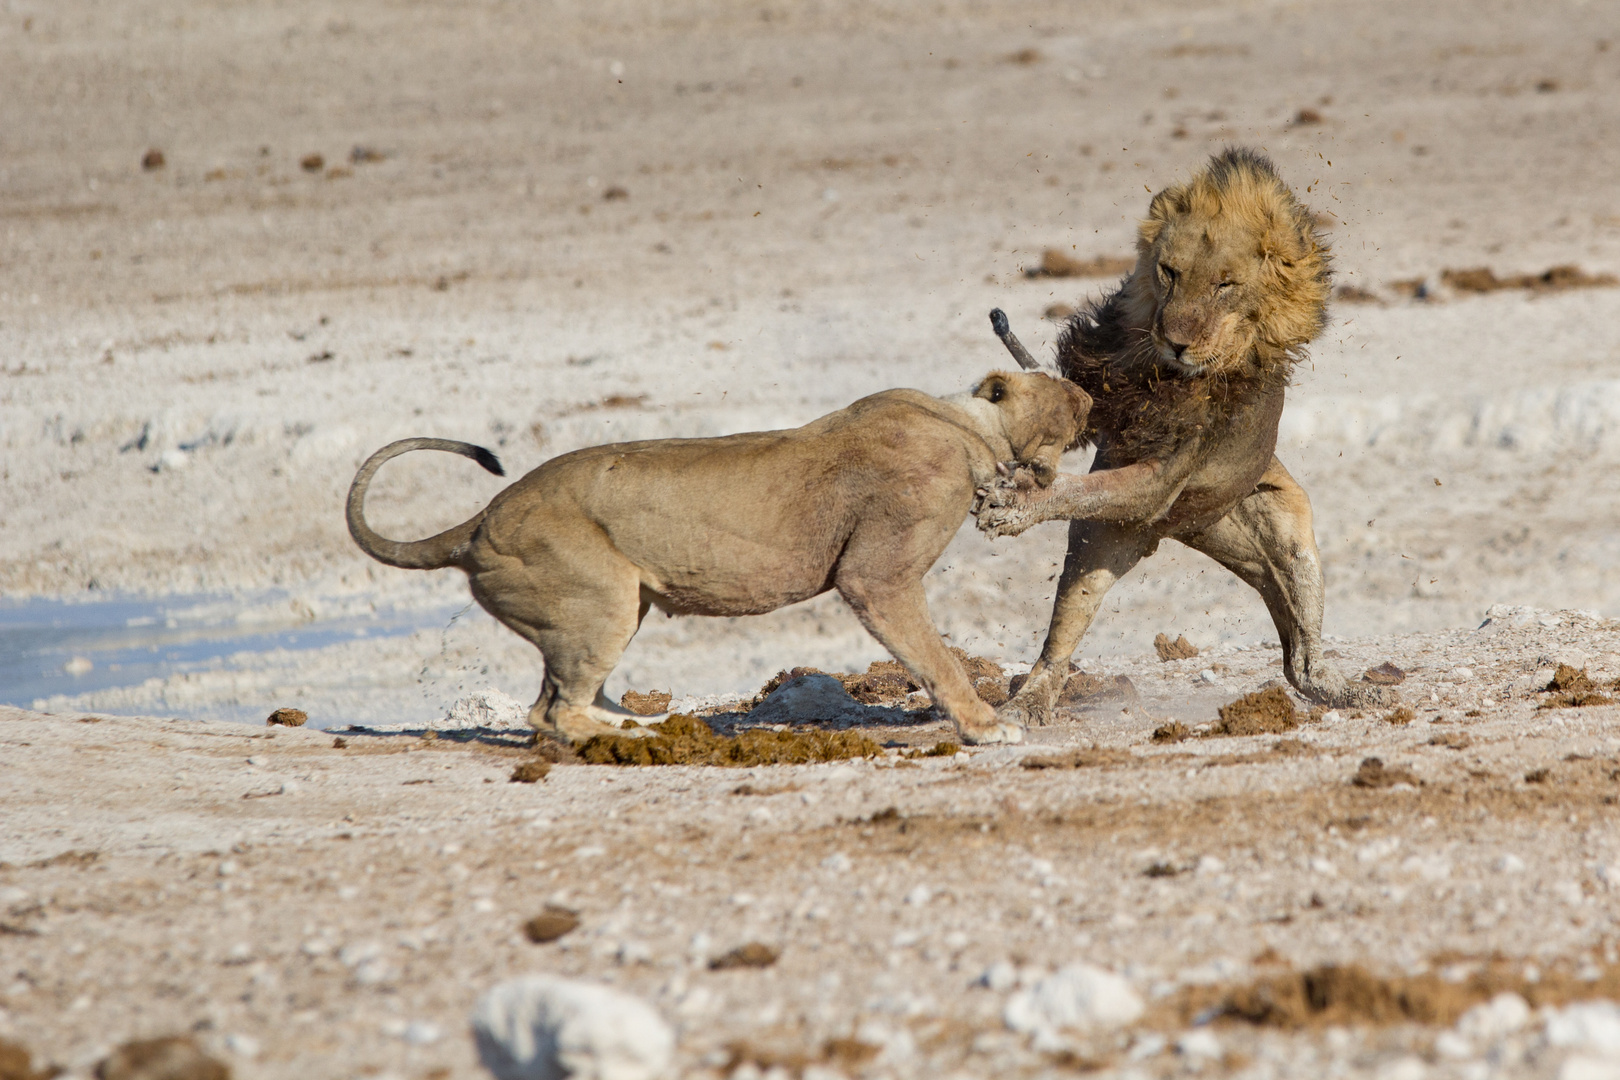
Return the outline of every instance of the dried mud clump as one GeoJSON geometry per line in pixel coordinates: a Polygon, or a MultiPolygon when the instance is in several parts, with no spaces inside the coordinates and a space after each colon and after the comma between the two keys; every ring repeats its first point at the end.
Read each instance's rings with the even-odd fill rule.
{"type": "Polygon", "coordinates": [[[765,968],[774,965],[779,958],[779,951],[771,946],[760,942],[750,942],[737,947],[710,960],[708,965],[711,970],[728,970],[742,968],[765,968]]]}
{"type": "Polygon", "coordinates": [[[1125,675],[1110,677],[1075,671],[1066,681],[1057,701],[1058,706],[1064,708],[1089,708],[1120,701],[1128,705],[1140,702],[1140,696],[1133,682],[1125,675]]]}
{"type": "Polygon", "coordinates": [[[1449,732],[1435,735],[1428,740],[1428,745],[1457,750],[1463,750],[1474,744],[1471,736],[1464,732],[1449,732]]]}
{"type": "Polygon", "coordinates": [[[1381,719],[1387,724],[1394,726],[1405,726],[1415,721],[1416,713],[1410,706],[1400,705],[1384,715],[1381,719]]]}
{"type": "Polygon", "coordinates": [[[1154,648],[1160,660],[1166,662],[1192,658],[1199,655],[1199,651],[1196,646],[1192,645],[1184,635],[1180,635],[1175,641],[1171,641],[1166,633],[1158,633],[1154,641],[1154,648]]]}
{"type": "Polygon", "coordinates": [[[202,1051],[190,1037],[170,1036],[125,1043],[96,1065],[94,1073],[97,1080],[230,1080],[231,1072],[228,1066],[202,1051]]]}
{"type": "Polygon", "coordinates": [[[1386,766],[1380,758],[1370,757],[1363,760],[1351,781],[1354,786],[1365,788],[1381,788],[1392,787],[1398,784],[1405,784],[1415,787],[1421,783],[1410,769],[1402,766],[1386,766]]]}
{"type": "Polygon", "coordinates": [[[665,691],[651,691],[643,693],[631,690],[624,693],[621,698],[620,705],[631,712],[641,716],[659,715],[667,711],[673,695],[665,691]]]}
{"type": "Polygon", "coordinates": [[[678,713],[662,723],[651,725],[652,737],[600,735],[587,740],[578,750],[579,758],[587,764],[622,765],[708,765],[726,767],[783,764],[799,764],[881,756],[882,748],[868,736],[852,731],[825,732],[821,731],[791,732],[747,730],[732,738],[716,734],[701,718],[678,713]]]}
{"type": "Polygon", "coordinates": [[[1043,251],[1040,267],[1025,269],[1026,277],[1057,277],[1100,278],[1120,276],[1130,272],[1137,261],[1131,257],[1096,256],[1088,259],[1078,259],[1055,249],[1049,248],[1043,251]]]}
{"type": "Polygon", "coordinates": [[[521,783],[534,783],[544,780],[553,766],[551,762],[541,757],[537,757],[521,763],[515,768],[510,777],[510,782],[521,783]]]}
{"type": "Polygon", "coordinates": [[[1112,766],[1130,763],[1136,760],[1134,755],[1124,749],[1099,747],[1049,755],[1029,755],[1023,758],[1021,764],[1023,768],[1039,770],[1050,769],[1069,769],[1112,766]]]}
{"type": "Polygon", "coordinates": [[[1391,686],[1400,684],[1407,677],[1407,673],[1390,661],[1386,661],[1375,667],[1367,669],[1362,676],[1362,681],[1376,685],[1391,686]]]}
{"type": "Polygon", "coordinates": [[[1219,721],[1210,734],[1240,736],[1283,733],[1297,728],[1301,721],[1292,701],[1281,687],[1273,686],[1243,696],[1219,709],[1219,721]]]}
{"type": "Polygon", "coordinates": [[[300,727],[306,725],[308,718],[307,713],[302,710],[291,708],[278,708],[267,717],[266,722],[267,726],[277,726],[300,727]]]}
{"type": "Polygon", "coordinates": [[[1592,706],[1613,704],[1613,698],[1599,692],[1584,668],[1576,669],[1570,665],[1561,663],[1557,666],[1553,678],[1543,690],[1552,696],[1538,705],[1538,709],[1548,709],[1592,706]]]}
{"type": "Polygon", "coordinates": [[[146,151],[141,160],[141,168],[147,172],[162,169],[166,166],[166,159],[162,150],[157,148],[151,148],[146,151]]]}
{"type": "Polygon", "coordinates": [[[1442,270],[1441,279],[1446,285],[1459,292],[1486,293],[1510,289],[1526,289],[1536,292],[1543,292],[1596,287],[1612,287],[1620,283],[1615,275],[1607,273],[1591,274],[1574,265],[1559,265],[1537,274],[1515,274],[1500,278],[1488,267],[1442,270]]]}
{"type": "Polygon", "coordinates": [[[1341,302],[1382,304],[1382,299],[1374,292],[1364,287],[1351,284],[1340,285],[1335,294],[1335,298],[1341,302]]]}
{"type": "Polygon", "coordinates": [[[35,1071],[32,1066],[30,1052],[20,1044],[0,1037],[0,1080],[46,1080],[59,1074],[61,1070],[48,1068],[35,1071]]]}
{"type": "Polygon", "coordinates": [[[1158,744],[1171,744],[1181,742],[1191,737],[1192,731],[1187,725],[1179,721],[1171,721],[1156,728],[1150,738],[1151,742],[1158,744]]]}
{"type": "Polygon", "coordinates": [[[523,925],[523,931],[528,940],[537,944],[548,943],[557,940],[578,928],[581,920],[576,912],[560,906],[547,904],[540,914],[526,921],[523,925]]]}
{"type": "Polygon", "coordinates": [[[1354,965],[1323,965],[1304,972],[1271,976],[1231,992],[1220,1010],[1225,1016],[1263,1026],[1293,1029],[1337,1025],[1418,1023],[1425,1024],[1450,1024],[1480,998],[1467,987],[1450,984],[1433,975],[1394,979],[1378,978],[1354,965]]]}
{"type": "Polygon", "coordinates": [[[901,757],[908,759],[956,756],[961,751],[961,747],[956,743],[945,741],[940,741],[931,748],[925,749],[920,748],[903,751],[901,757]]]}

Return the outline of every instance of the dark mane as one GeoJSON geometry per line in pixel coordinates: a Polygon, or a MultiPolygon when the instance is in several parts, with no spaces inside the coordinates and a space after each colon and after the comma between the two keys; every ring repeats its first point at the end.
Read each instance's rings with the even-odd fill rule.
{"type": "Polygon", "coordinates": [[[1288,385],[1293,365],[1305,357],[1302,347],[1264,358],[1258,355],[1240,371],[1189,377],[1162,368],[1146,330],[1129,325],[1123,285],[1070,318],[1056,344],[1056,362],[1062,374],[1085,390],[1094,400],[1084,439],[1106,449],[1113,465],[1166,456],[1199,431],[1213,436],[1246,410],[1288,385]]]}

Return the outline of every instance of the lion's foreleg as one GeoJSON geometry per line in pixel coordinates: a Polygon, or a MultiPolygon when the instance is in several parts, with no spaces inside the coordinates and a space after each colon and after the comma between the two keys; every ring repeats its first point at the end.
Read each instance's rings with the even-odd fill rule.
{"type": "Polygon", "coordinates": [[[1076,521],[1070,524],[1068,552],[1059,582],[1048,634],[1040,657],[1016,695],[997,710],[998,717],[1011,724],[1038,725],[1050,723],[1051,712],[1069,674],[1069,662],[1112,585],[1157,547],[1154,534],[1102,522],[1076,521]]]}
{"type": "Polygon", "coordinates": [[[1344,707],[1385,704],[1399,699],[1392,689],[1349,682],[1323,655],[1321,637],[1324,603],[1324,584],[1308,495],[1274,457],[1256,489],[1215,525],[1204,532],[1183,538],[1185,543],[1217,560],[1261,594],[1275,622],[1283,652],[1284,672],[1289,682],[1306,698],[1325,705],[1344,707]]]}
{"type": "Polygon", "coordinates": [[[1190,443],[1169,459],[1144,461],[1113,469],[1099,469],[1085,475],[1059,474],[1048,488],[1033,490],[1006,481],[982,490],[976,517],[978,528],[993,537],[1018,534],[1038,523],[1053,520],[1093,520],[1128,525],[1147,525],[1165,516],[1180,496],[1199,461],[1197,443],[1190,443]]]}

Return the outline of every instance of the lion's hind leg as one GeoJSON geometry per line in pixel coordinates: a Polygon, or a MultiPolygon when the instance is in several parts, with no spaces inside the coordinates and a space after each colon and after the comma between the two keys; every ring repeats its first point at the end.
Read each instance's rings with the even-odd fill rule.
{"type": "Polygon", "coordinates": [[[1107,522],[1078,520],[1070,522],[1068,551],[1058,585],[1049,630],[1039,658],[1016,695],[996,711],[1003,721],[1028,725],[1046,725],[1069,674],[1069,662],[1112,585],[1157,548],[1156,534],[1107,522]]]}
{"type": "Polygon", "coordinates": [[[1353,707],[1394,703],[1399,698],[1394,689],[1350,682],[1323,655],[1321,636],[1324,602],[1324,584],[1308,495],[1274,456],[1254,491],[1214,525],[1200,533],[1176,538],[1219,562],[1260,593],[1273,618],[1283,651],[1284,672],[1289,682],[1307,699],[1333,707],[1353,707]]]}
{"type": "Polygon", "coordinates": [[[619,727],[630,714],[611,705],[602,688],[635,634],[646,609],[642,603],[639,570],[616,552],[606,549],[607,558],[590,558],[571,565],[558,558],[534,560],[476,575],[471,581],[476,598],[493,616],[537,647],[546,663],[541,691],[528,716],[530,726],[577,743],[599,734],[629,734],[619,727]]]}

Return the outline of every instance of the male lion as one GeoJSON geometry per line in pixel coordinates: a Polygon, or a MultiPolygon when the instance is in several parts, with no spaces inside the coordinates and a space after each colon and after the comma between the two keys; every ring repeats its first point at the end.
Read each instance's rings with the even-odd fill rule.
{"type": "MultiPolygon", "coordinates": [[[[1046,643],[1025,684],[998,714],[1010,722],[1045,723],[1066,677],[1069,660],[1111,586],[1168,536],[1212,557],[1260,592],[1276,623],[1287,679],[1308,699],[1337,707],[1392,701],[1395,691],[1350,682],[1322,657],[1323,582],[1308,497],[1273,454],[1289,373],[1324,325],[1330,278],[1328,246],[1267,158],[1247,149],[1230,149],[1214,157],[1202,173],[1156,194],[1139,229],[1137,265],[1119,288],[1070,320],[1057,344],[1058,369],[1095,398],[1085,438],[1098,448],[1090,475],[1063,475],[1039,489],[1002,482],[985,492],[977,525],[991,536],[1015,535],[1042,521],[1070,520],[1069,544],[1046,643]]],[[[996,314],[991,317],[1016,357],[1022,351],[996,314]]]]}
{"type": "Polygon", "coordinates": [[[480,606],[539,649],[546,663],[543,684],[529,723],[575,741],[617,730],[625,714],[604,697],[601,689],[652,605],[670,614],[758,615],[836,588],[866,628],[910,671],[967,742],[1018,742],[1022,727],[999,721],[943,643],[928,614],[922,579],[969,513],[977,491],[1015,463],[1049,484],[1064,450],[1078,444],[1091,401],[1075,384],[1039,374],[994,372],[969,392],[941,400],[911,389],[881,392],[800,428],[705,439],[669,439],[586,448],[550,460],[507,488],[469,521],[425,540],[398,543],[376,535],[363,518],[364,495],[381,464],[414,448],[446,450],[472,458],[499,476],[502,468],[489,450],[448,439],[405,439],[381,449],[362,465],[347,496],[347,522],[356,544],[380,562],[404,568],[461,567],[480,606]]]}

